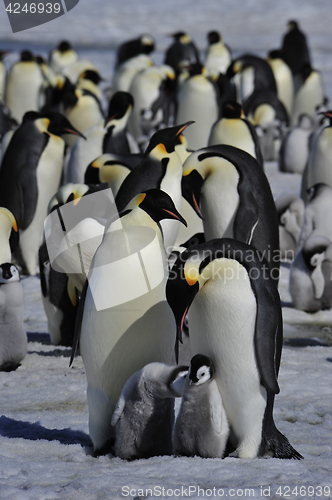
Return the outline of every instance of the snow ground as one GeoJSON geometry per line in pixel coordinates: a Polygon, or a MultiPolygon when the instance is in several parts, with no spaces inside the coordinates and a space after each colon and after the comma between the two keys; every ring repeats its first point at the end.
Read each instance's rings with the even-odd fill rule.
{"type": "MultiPolygon", "coordinates": [[[[76,357],[72,368],[68,368],[70,349],[50,345],[46,320],[40,296],[39,279],[35,277],[24,278],[25,304],[25,322],[29,339],[28,354],[16,372],[0,373],[0,500],[88,500],[126,498],[217,498],[221,496],[260,498],[331,498],[332,443],[332,424],[331,373],[332,367],[332,311],[311,315],[292,309],[287,286],[289,266],[284,264],[281,269],[280,291],[283,304],[285,342],[279,378],[281,392],[276,398],[274,414],[277,426],[304,457],[304,461],[233,459],[209,459],[177,457],[156,457],[129,463],[109,456],[92,458],[88,431],[88,412],[86,398],[86,380],[81,357],[76,357]]],[[[182,28],[190,32],[202,51],[205,46],[206,31],[219,28],[235,54],[251,51],[263,56],[271,48],[278,46],[287,21],[295,17],[308,34],[315,66],[323,72],[327,96],[332,96],[331,20],[332,12],[330,0],[282,0],[278,2],[253,0],[208,0],[201,2],[190,0],[148,0],[116,2],[112,0],[80,0],[79,5],[64,17],[38,28],[12,35],[2,2],[0,6],[0,48],[12,47],[13,53],[6,59],[9,64],[18,58],[17,50],[27,47],[44,54],[62,38],[69,38],[78,48],[81,56],[93,59],[109,83],[113,72],[114,48],[121,41],[145,32],[153,34],[157,41],[156,62],[162,61],[162,52],[170,42],[166,34],[182,28]]],[[[300,176],[279,173],[274,162],[265,166],[275,197],[287,191],[298,193],[300,176]]]]}

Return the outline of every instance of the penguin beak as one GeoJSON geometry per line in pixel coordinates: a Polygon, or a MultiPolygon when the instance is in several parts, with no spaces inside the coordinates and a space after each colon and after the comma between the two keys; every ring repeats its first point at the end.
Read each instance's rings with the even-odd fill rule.
{"type": "Polygon", "coordinates": [[[200,200],[200,195],[201,189],[204,183],[204,180],[198,172],[198,171],[194,169],[188,175],[184,175],[182,179],[182,195],[192,207],[198,216],[203,220],[203,217],[199,206],[200,200]]]}
{"type": "Polygon", "coordinates": [[[66,133],[74,135],[81,137],[85,140],[86,140],[86,137],[81,133],[77,130],[73,128],[65,128],[64,131],[64,133],[66,133]]]}
{"type": "Polygon", "coordinates": [[[190,125],[196,122],[194,121],[189,121],[185,123],[184,124],[179,126],[179,130],[177,131],[176,136],[178,136],[190,125]]]}
{"type": "Polygon", "coordinates": [[[165,209],[162,209],[163,211],[167,213],[173,218],[180,221],[183,225],[184,223],[185,227],[187,227],[187,223],[186,221],[177,210],[173,210],[173,211],[165,209]]]}

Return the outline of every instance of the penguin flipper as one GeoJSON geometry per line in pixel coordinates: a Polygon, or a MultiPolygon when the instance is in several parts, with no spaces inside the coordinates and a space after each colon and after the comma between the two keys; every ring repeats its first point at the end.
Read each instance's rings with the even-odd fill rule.
{"type": "Polygon", "coordinates": [[[234,233],[234,239],[249,244],[251,243],[255,228],[259,221],[259,213],[257,203],[251,189],[251,187],[246,180],[240,177],[238,188],[240,203],[235,217],[233,229],[234,233]]]}
{"type": "Polygon", "coordinates": [[[88,288],[88,279],[86,279],[82,290],[81,297],[79,303],[76,320],[75,325],[74,337],[73,342],[71,355],[69,365],[70,368],[71,366],[74,358],[78,347],[81,330],[83,316],[84,308],[85,301],[88,288]]]}

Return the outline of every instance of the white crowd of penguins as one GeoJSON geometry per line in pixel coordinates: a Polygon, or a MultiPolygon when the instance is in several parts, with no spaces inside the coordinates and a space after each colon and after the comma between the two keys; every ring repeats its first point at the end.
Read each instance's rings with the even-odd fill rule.
{"type": "Polygon", "coordinates": [[[200,53],[188,33],[176,32],[160,66],[153,62],[154,38],[147,34],[118,46],[112,86],[107,95],[101,89],[102,77],[93,61],[82,59],[68,41],[62,41],[49,55],[48,61],[25,50],[10,68],[5,66],[6,51],[0,52],[0,122],[1,146],[0,193],[0,364],[2,372],[16,369],[26,354],[27,342],[23,324],[23,297],[20,275],[40,275],[41,291],[52,343],[72,346],[71,364],[79,347],[86,371],[90,434],[95,455],[111,453],[127,460],[166,454],[209,457],[254,457],[303,458],[276,427],[273,418],[274,397],[279,393],[278,378],[282,346],[282,317],[278,286],[280,259],[291,261],[290,291],[295,308],[310,312],[332,307],[332,186],[332,115],[324,92],[321,73],[313,68],[307,40],[296,21],[290,21],[279,48],[269,51],[265,59],[249,52],[235,58],[217,30],[208,33],[205,53],[200,53]],[[303,181],[299,196],[286,194],[274,201],[264,169],[264,161],[277,160],[281,171],[301,173],[303,181]],[[189,366],[178,364],[183,332],[190,345],[189,366]],[[183,397],[175,423],[174,397],[183,397]]]}

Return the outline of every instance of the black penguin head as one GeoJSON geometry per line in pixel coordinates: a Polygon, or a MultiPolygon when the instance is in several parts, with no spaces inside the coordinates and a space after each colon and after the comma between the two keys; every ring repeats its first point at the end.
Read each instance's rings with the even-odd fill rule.
{"type": "Polygon", "coordinates": [[[227,101],[229,102],[224,103],[222,110],[222,116],[223,118],[234,119],[238,119],[243,117],[244,115],[242,105],[235,101],[227,101]]]}
{"type": "Polygon", "coordinates": [[[322,115],[329,120],[329,125],[331,128],[332,124],[332,110],[328,110],[326,111],[320,112],[317,114],[322,115]]]}
{"type": "Polygon", "coordinates": [[[67,41],[61,41],[57,47],[57,50],[62,53],[64,53],[68,51],[72,50],[72,48],[71,44],[67,41]]]}
{"type": "Polygon", "coordinates": [[[218,31],[210,31],[207,35],[208,42],[210,45],[213,44],[220,42],[223,39],[218,31]]]}
{"type": "Polygon", "coordinates": [[[29,111],[25,113],[23,117],[22,123],[31,122],[36,120],[42,118],[42,114],[36,111],[29,111]]]}
{"type": "Polygon", "coordinates": [[[298,29],[299,29],[299,27],[298,22],[294,20],[290,20],[289,22],[288,20],[287,26],[289,30],[298,29]]]}
{"type": "Polygon", "coordinates": [[[47,118],[51,121],[48,126],[48,132],[54,135],[61,136],[65,134],[70,134],[79,136],[86,139],[84,135],[72,126],[72,125],[66,117],[60,113],[56,112],[49,112],[44,114],[43,113],[43,117],[47,118]]]}
{"type": "Polygon", "coordinates": [[[171,37],[176,41],[181,41],[179,42],[184,43],[184,40],[188,39],[188,42],[192,40],[191,39],[189,35],[185,32],[181,31],[168,35],[171,37]]]}
{"type": "Polygon", "coordinates": [[[25,50],[21,52],[20,59],[21,62],[30,62],[35,60],[35,58],[31,52],[32,51],[25,50]]]}
{"type": "Polygon", "coordinates": [[[197,386],[201,385],[210,380],[214,377],[215,369],[212,360],[208,357],[201,354],[196,354],[191,360],[188,374],[189,384],[197,386]]]}
{"type": "Polygon", "coordinates": [[[185,220],[177,210],[175,206],[173,201],[169,195],[163,191],[158,189],[151,189],[139,195],[137,199],[139,208],[143,210],[157,223],[164,219],[172,219],[177,220],[187,226],[187,224],[185,220]]]}
{"type": "Polygon", "coordinates": [[[182,195],[191,206],[199,217],[203,220],[203,217],[200,208],[200,195],[202,187],[204,183],[204,179],[196,169],[193,169],[189,174],[183,175],[181,183],[182,191],[182,195]]]}
{"type": "Polygon", "coordinates": [[[108,122],[114,119],[121,119],[125,114],[130,106],[133,108],[134,106],[134,101],[132,96],[130,93],[122,91],[117,91],[112,97],[109,103],[107,121],[108,122]]]}
{"type": "Polygon", "coordinates": [[[175,145],[179,144],[179,135],[191,124],[195,122],[190,121],[183,124],[172,127],[161,129],[154,133],[150,140],[149,144],[145,152],[145,157],[147,157],[152,150],[158,147],[167,154],[173,153],[175,145]]]}
{"type": "Polygon", "coordinates": [[[81,73],[79,78],[82,79],[89,80],[97,85],[102,81],[103,81],[103,79],[98,72],[94,70],[88,69],[81,73]]]}
{"type": "Polygon", "coordinates": [[[10,263],[4,263],[0,265],[0,284],[5,284],[9,282],[20,281],[20,277],[19,272],[17,268],[14,264],[10,263]]]}

